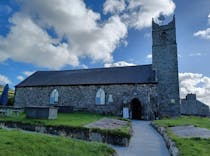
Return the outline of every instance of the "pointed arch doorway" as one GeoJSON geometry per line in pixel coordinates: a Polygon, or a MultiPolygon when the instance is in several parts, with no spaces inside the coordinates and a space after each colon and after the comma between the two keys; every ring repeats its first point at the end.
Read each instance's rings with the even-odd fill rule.
{"type": "Polygon", "coordinates": [[[132,119],[141,120],[142,112],[142,108],[141,103],[137,98],[133,98],[135,99],[132,99],[131,104],[132,115],[132,119]]]}

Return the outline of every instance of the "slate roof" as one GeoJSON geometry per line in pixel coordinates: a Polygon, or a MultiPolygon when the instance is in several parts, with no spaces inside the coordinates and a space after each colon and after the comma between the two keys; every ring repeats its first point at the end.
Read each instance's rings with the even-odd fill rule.
{"type": "Polygon", "coordinates": [[[141,84],[156,83],[155,80],[155,73],[152,69],[152,65],[139,65],[137,66],[117,67],[105,68],[85,69],[75,70],[53,71],[38,71],[17,85],[16,87],[24,87],[45,86],[50,86],[83,85],[89,85],[122,84],[141,84]]]}

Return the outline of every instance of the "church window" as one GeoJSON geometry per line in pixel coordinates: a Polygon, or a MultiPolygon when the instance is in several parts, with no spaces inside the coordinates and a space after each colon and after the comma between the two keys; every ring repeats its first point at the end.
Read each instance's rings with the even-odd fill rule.
{"type": "Polygon", "coordinates": [[[113,98],[112,94],[109,94],[108,98],[108,102],[111,103],[113,102],[113,98]]]}
{"type": "Polygon", "coordinates": [[[58,101],[59,94],[57,90],[58,89],[55,89],[51,92],[50,97],[50,104],[54,104],[59,102],[58,101]]]}
{"type": "Polygon", "coordinates": [[[104,105],[105,103],[105,93],[103,89],[101,88],[99,89],[98,90],[96,94],[95,101],[97,105],[104,105]]]}

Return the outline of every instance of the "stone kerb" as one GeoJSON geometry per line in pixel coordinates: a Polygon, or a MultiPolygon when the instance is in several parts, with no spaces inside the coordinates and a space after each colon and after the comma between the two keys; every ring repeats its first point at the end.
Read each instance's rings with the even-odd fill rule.
{"type": "Polygon", "coordinates": [[[171,140],[167,133],[165,128],[153,123],[151,123],[151,124],[158,133],[161,134],[164,139],[164,140],[169,151],[171,155],[172,156],[180,156],[178,148],[176,146],[175,142],[171,140]]]}
{"type": "Polygon", "coordinates": [[[129,144],[130,137],[128,136],[121,136],[108,131],[104,131],[97,129],[92,129],[85,127],[77,127],[57,126],[51,126],[37,125],[26,123],[17,122],[5,121],[0,121],[0,128],[6,128],[19,129],[27,131],[42,133],[54,135],[63,136],[71,138],[79,139],[89,141],[96,141],[110,144],[114,145],[123,146],[128,146],[129,144]]]}

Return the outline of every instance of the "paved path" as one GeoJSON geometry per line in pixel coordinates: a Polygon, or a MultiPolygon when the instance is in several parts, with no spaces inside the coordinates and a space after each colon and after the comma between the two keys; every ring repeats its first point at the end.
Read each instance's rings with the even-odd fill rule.
{"type": "Polygon", "coordinates": [[[120,156],[170,156],[170,155],[165,145],[163,138],[154,130],[150,124],[150,121],[132,121],[132,124],[134,133],[131,139],[130,143],[128,147],[125,147],[111,146],[115,149],[119,155],[120,156]]]}

